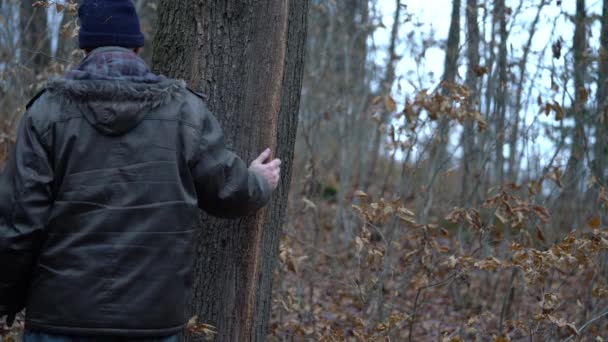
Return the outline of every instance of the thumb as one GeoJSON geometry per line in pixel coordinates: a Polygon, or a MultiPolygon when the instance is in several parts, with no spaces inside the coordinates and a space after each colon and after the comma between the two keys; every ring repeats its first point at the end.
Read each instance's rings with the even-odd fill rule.
{"type": "Polygon", "coordinates": [[[270,148],[268,148],[262,152],[262,153],[253,161],[261,164],[269,158],[271,152],[270,148]]]}

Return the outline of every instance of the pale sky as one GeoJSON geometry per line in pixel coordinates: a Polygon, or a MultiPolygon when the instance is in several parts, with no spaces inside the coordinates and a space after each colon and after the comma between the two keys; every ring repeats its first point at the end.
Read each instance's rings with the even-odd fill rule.
{"type": "MultiPolygon", "coordinates": [[[[415,29],[417,38],[422,36],[427,37],[431,35],[430,31],[435,30],[434,38],[445,43],[449,29],[452,6],[452,0],[402,0],[401,3],[407,5],[407,11],[413,14],[413,21],[402,26],[400,31],[402,39],[396,54],[405,55],[396,68],[399,80],[393,90],[393,95],[398,103],[403,103],[406,97],[411,95],[415,89],[411,84],[418,84],[418,73],[426,76],[421,88],[435,88],[443,71],[445,52],[441,48],[430,48],[421,62],[417,63],[408,52],[408,47],[405,43],[403,37],[413,29],[416,20],[423,24],[415,29]],[[433,72],[434,77],[429,77],[428,72],[433,72]]],[[[545,102],[554,99],[561,103],[562,92],[554,93],[550,89],[550,74],[548,70],[541,69],[541,79],[536,81],[530,100],[532,104],[527,112],[521,114],[528,126],[536,119],[535,129],[528,139],[522,142],[528,152],[540,154],[543,160],[547,161],[554,151],[553,143],[547,137],[538,122],[557,124],[552,116],[537,115],[536,97],[540,94],[545,102]]],[[[557,6],[556,1],[552,0],[542,11],[533,42],[532,50],[540,52],[548,42],[552,42],[562,37],[564,44],[562,55],[567,54],[571,45],[574,28],[573,23],[558,15],[561,11],[573,15],[575,11],[575,0],[562,0],[561,7],[557,6]],[[558,17],[555,32],[552,22],[558,17]]],[[[529,27],[536,14],[537,5],[541,0],[525,0],[521,13],[517,15],[515,23],[511,18],[507,23],[509,27],[513,24],[513,30],[508,42],[510,55],[521,56],[523,46],[528,38],[529,27]]],[[[395,8],[395,0],[379,0],[383,16],[383,23],[387,28],[378,30],[373,38],[381,50],[375,58],[379,61],[386,61],[386,51],[395,8]]],[[[466,42],[464,7],[466,1],[462,0],[461,25],[461,47],[460,76],[464,78],[466,71],[466,50],[463,46],[466,42]]],[[[552,62],[552,55],[550,47],[543,56],[531,56],[528,63],[528,70],[532,75],[539,70],[536,65],[550,66],[552,62]]],[[[587,0],[588,14],[601,14],[602,0],[587,0]]],[[[592,27],[591,47],[596,49],[599,45],[599,20],[592,27]]],[[[506,4],[514,10],[519,6],[520,0],[506,0],[506,4]]],[[[458,144],[459,130],[455,129],[451,140],[454,145],[458,144]]],[[[563,67],[565,60],[563,56],[556,64],[563,67]]],[[[591,98],[594,97],[595,87],[591,87],[591,98]]],[[[484,11],[480,9],[479,13],[480,21],[484,11]]],[[[518,70],[514,67],[513,71],[518,74],[518,70]]],[[[566,120],[565,125],[572,123],[566,120]]],[[[479,26],[483,34],[483,27],[479,26]]]]}

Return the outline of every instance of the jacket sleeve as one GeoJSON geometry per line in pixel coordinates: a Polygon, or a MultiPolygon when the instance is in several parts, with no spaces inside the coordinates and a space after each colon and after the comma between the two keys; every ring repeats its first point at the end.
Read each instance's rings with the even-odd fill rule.
{"type": "Polygon", "coordinates": [[[214,216],[226,218],[232,218],[244,216],[264,206],[270,198],[270,189],[266,180],[250,171],[244,162],[236,155],[226,148],[222,129],[214,116],[205,110],[201,137],[197,152],[198,156],[196,163],[192,169],[198,197],[198,204],[201,209],[214,216]]]}
{"type": "Polygon", "coordinates": [[[52,192],[53,170],[47,154],[34,127],[32,118],[26,113],[20,123],[14,150],[5,165],[0,178],[0,317],[8,314],[9,318],[24,308],[29,280],[43,239],[43,234],[52,202],[52,192]]]}

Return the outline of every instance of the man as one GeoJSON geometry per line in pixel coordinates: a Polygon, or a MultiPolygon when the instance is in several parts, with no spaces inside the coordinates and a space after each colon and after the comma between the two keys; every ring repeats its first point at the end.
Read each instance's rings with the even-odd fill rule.
{"type": "Polygon", "coordinates": [[[237,156],[226,149],[221,128],[200,95],[188,90],[183,82],[152,74],[136,53],[144,44],[136,12],[130,0],[83,0],[79,9],[80,24],[79,45],[89,53],[79,66],[61,78],[50,81],[45,90],[30,102],[18,130],[15,150],[5,166],[0,182],[0,317],[7,315],[10,322],[16,313],[26,308],[25,341],[137,340],[175,340],[187,320],[184,311],[193,282],[192,275],[199,208],[219,217],[235,217],[249,214],[266,204],[279,179],[279,159],[266,162],[271,152],[267,148],[248,168],[237,156]]]}

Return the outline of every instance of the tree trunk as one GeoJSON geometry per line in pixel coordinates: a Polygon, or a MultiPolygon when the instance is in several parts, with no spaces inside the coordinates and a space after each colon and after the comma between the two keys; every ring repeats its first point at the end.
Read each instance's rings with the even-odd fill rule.
{"type": "Polygon", "coordinates": [[[338,117],[337,128],[339,147],[337,156],[339,161],[337,192],[337,205],[334,229],[334,245],[337,249],[341,242],[343,247],[347,246],[352,237],[353,226],[349,219],[347,210],[350,206],[347,202],[347,196],[351,189],[352,184],[356,149],[359,130],[357,126],[358,113],[362,112],[367,102],[366,97],[367,85],[365,81],[367,50],[367,38],[370,31],[366,28],[369,12],[369,2],[365,0],[345,0],[337,2],[338,8],[343,16],[343,24],[338,26],[339,37],[343,37],[344,41],[337,44],[344,44],[344,48],[337,48],[334,68],[339,80],[336,86],[339,105],[336,113],[338,117]],[[343,231],[344,235],[340,236],[343,231]]]}
{"type": "MultiPolygon", "coordinates": [[[[466,80],[466,85],[470,90],[472,95],[469,101],[469,111],[475,111],[478,104],[479,94],[479,83],[476,68],[479,67],[480,60],[479,51],[479,46],[480,36],[478,22],[478,5],[477,0],[467,0],[466,7],[466,17],[468,38],[467,53],[468,62],[466,80]]],[[[472,196],[471,192],[474,179],[474,170],[473,166],[477,164],[474,161],[476,154],[474,151],[475,145],[475,138],[474,123],[471,118],[465,121],[462,138],[463,144],[463,154],[462,165],[463,179],[461,193],[462,206],[467,207],[471,206],[472,196]]]]}
{"type": "MultiPolygon", "coordinates": [[[[285,211],[290,180],[302,78],[308,0],[161,0],[158,9],[158,30],[154,41],[153,69],[168,76],[185,79],[190,86],[209,95],[208,106],[218,117],[225,131],[228,143],[246,160],[250,160],[269,145],[283,161],[283,178],[268,207],[254,216],[232,221],[205,217],[195,267],[195,287],[189,313],[199,316],[199,321],[214,325],[218,332],[217,341],[260,341],[265,339],[270,308],[272,276],[277,259],[279,238],[285,211]]],[[[195,336],[188,336],[185,340],[197,340],[195,336]]]]}
{"type": "Polygon", "coordinates": [[[596,177],[600,183],[605,186],[607,185],[606,174],[608,167],[608,138],[606,134],[608,131],[608,0],[603,0],[603,6],[602,23],[600,39],[599,60],[599,69],[597,100],[597,104],[599,116],[599,121],[596,127],[596,146],[595,157],[596,177]]]}
{"type": "Polygon", "coordinates": [[[574,118],[575,124],[574,130],[572,136],[572,142],[570,154],[566,167],[562,182],[564,188],[558,200],[558,211],[560,215],[558,224],[558,228],[562,231],[569,231],[575,223],[578,203],[576,199],[578,196],[578,188],[582,178],[585,143],[585,136],[583,118],[585,114],[586,93],[585,86],[585,82],[587,73],[588,61],[585,55],[587,35],[585,21],[586,21],[585,0],[577,0],[575,22],[575,31],[573,41],[575,99],[571,112],[574,118]]]}
{"type": "MultiPolygon", "coordinates": [[[[447,147],[449,143],[449,118],[441,116],[437,128],[437,141],[432,141],[429,154],[430,160],[427,172],[426,182],[427,186],[422,208],[420,211],[422,220],[424,222],[432,205],[433,197],[433,190],[432,183],[436,176],[444,166],[450,166],[446,161],[447,155],[447,147]]],[[[458,70],[458,64],[460,37],[460,18],[461,0],[452,0],[452,10],[450,27],[447,42],[442,81],[443,85],[455,83],[458,70]]],[[[444,95],[448,93],[443,90],[444,95]]]]}
{"type": "MultiPolygon", "coordinates": [[[[396,55],[396,48],[399,36],[400,18],[402,7],[399,0],[396,0],[396,6],[394,14],[388,50],[388,60],[385,71],[384,76],[380,82],[381,86],[378,96],[391,96],[391,91],[396,78],[395,69],[398,58],[396,55]]],[[[380,132],[380,125],[390,124],[390,112],[385,110],[381,113],[381,117],[377,127],[374,127],[371,149],[371,155],[369,159],[369,168],[363,178],[363,191],[367,192],[372,183],[377,180],[374,176],[378,161],[381,157],[382,149],[381,144],[386,135],[380,132]]],[[[367,123],[362,120],[359,121],[362,123],[367,123]]],[[[380,192],[379,196],[382,196],[382,192],[380,192]]],[[[365,129],[369,129],[367,126],[365,129]]]]}
{"type": "Polygon", "coordinates": [[[25,0],[21,2],[20,20],[21,24],[21,60],[24,65],[30,68],[37,74],[42,71],[49,61],[50,52],[50,41],[47,28],[47,10],[43,7],[32,7],[33,1],[25,0]]]}
{"type": "Polygon", "coordinates": [[[496,11],[490,7],[494,6],[493,1],[484,0],[480,7],[483,11],[482,21],[480,25],[483,30],[480,37],[489,37],[489,42],[485,39],[481,40],[482,47],[480,51],[484,51],[483,64],[487,71],[485,84],[482,79],[480,87],[480,95],[483,99],[479,106],[483,108],[482,112],[489,124],[486,130],[478,134],[478,141],[479,151],[476,155],[476,163],[475,170],[480,173],[474,184],[472,192],[477,200],[482,200],[490,187],[494,185],[489,164],[490,158],[494,151],[492,139],[494,139],[493,125],[496,117],[492,111],[492,106],[495,98],[496,84],[498,80],[496,66],[496,45],[498,45],[495,15],[490,15],[496,11]]]}
{"type": "Polygon", "coordinates": [[[157,0],[137,0],[135,3],[140,20],[140,24],[143,35],[144,33],[145,40],[144,47],[140,55],[146,62],[150,62],[152,58],[154,37],[156,31],[155,28],[156,26],[157,12],[154,7],[157,6],[157,0]]]}
{"type": "Polygon", "coordinates": [[[498,59],[498,85],[496,89],[495,109],[496,121],[495,141],[496,143],[496,179],[500,185],[504,180],[504,154],[503,150],[504,144],[504,139],[506,134],[505,127],[507,100],[509,92],[507,90],[508,81],[507,68],[507,40],[506,9],[504,0],[497,0],[495,11],[496,19],[495,23],[498,23],[499,28],[500,41],[498,59]]]}
{"type": "MultiPolygon", "coordinates": [[[[461,0],[453,0],[453,5],[451,17],[451,21],[449,31],[446,48],[446,54],[444,62],[444,70],[442,80],[444,84],[451,84],[455,83],[458,70],[458,64],[460,37],[460,18],[461,0]]],[[[431,167],[437,166],[443,164],[443,161],[447,154],[446,151],[449,140],[449,120],[445,117],[441,117],[438,127],[438,134],[439,142],[434,145],[431,153],[432,159],[432,163],[431,167]]],[[[429,174],[433,174],[432,170],[429,174]]]]}
{"type": "Polygon", "coordinates": [[[446,56],[444,64],[443,82],[454,83],[456,79],[458,67],[458,62],[460,38],[460,18],[461,0],[453,0],[453,5],[451,17],[451,21],[449,31],[446,49],[446,56]]]}

